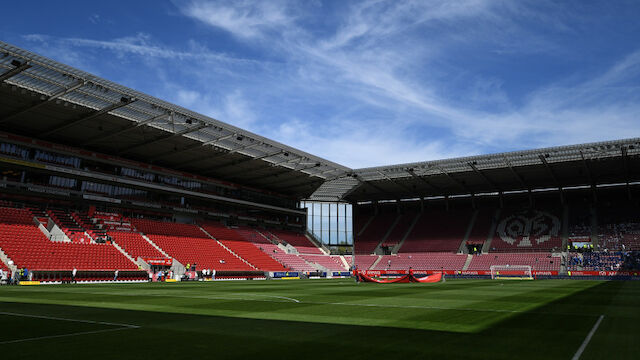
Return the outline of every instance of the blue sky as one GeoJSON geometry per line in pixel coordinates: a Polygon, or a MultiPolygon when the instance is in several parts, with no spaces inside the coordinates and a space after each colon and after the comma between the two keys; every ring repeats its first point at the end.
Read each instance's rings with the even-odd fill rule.
{"type": "Polygon", "coordinates": [[[202,1],[83,1],[10,2],[4,5],[5,15],[0,25],[0,39],[70,65],[350,167],[355,168],[640,136],[640,3],[636,1],[517,1],[513,0],[405,1],[202,1]]]}

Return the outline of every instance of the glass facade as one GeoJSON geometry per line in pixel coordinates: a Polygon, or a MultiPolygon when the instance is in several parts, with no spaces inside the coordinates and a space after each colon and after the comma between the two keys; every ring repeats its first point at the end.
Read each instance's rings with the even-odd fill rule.
{"type": "Polygon", "coordinates": [[[349,245],[353,245],[352,210],[352,205],[345,203],[338,203],[302,201],[301,206],[307,209],[307,216],[308,214],[307,225],[308,231],[313,234],[327,246],[349,245]]]}

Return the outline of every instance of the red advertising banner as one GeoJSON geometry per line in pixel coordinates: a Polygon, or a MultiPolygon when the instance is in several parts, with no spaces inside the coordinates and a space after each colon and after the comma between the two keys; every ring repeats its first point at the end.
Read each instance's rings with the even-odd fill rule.
{"type": "Polygon", "coordinates": [[[172,259],[168,258],[143,258],[143,259],[147,264],[152,265],[158,265],[171,266],[173,261],[172,259]]]}

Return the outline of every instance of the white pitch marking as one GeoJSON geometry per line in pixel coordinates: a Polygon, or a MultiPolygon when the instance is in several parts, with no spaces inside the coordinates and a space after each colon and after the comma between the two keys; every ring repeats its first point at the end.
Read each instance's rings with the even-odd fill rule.
{"type": "Polygon", "coordinates": [[[116,323],[89,320],[62,318],[38,315],[24,314],[5,312],[0,312],[0,315],[14,316],[18,317],[37,318],[50,320],[74,322],[113,326],[117,326],[119,328],[88,331],[71,333],[67,334],[53,335],[37,337],[3,341],[0,342],[0,344],[5,344],[22,342],[47,339],[67,337],[81,335],[92,334],[140,328],[140,326],[128,324],[116,323]]]}
{"type": "Polygon", "coordinates": [[[38,340],[57,338],[68,337],[82,335],[101,333],[109,332],[126,330],[130,329],[139,328],[139,326],[129,326],[125,327],[121,327],[113,329],[96,330],[94,331],[79,332],[67,334],[56,335],[37,337],[21,339],[5,341],[0,342],[0,344],[6,344],[38,340]]]}
{"type": "Polygon", "coordinates": [[[97,321],[90,320],[76,319],[63,318],[46,316],[38,315],[25,314],[6,312],[0,312],[0,315],[4,315],[21,317],[38,318],[52,320],[64,321],[86,323],[97,324],[104,325],[126,327],[131,328],[139,328],[139,326],[135,325],[118,323],[114,323],[97,321]]]}
{"type": "Polygon", "coordinates": [[[600,324],[604,317],[604,315],[600,315],[600,316],[595,324],[589,333],[588,333],[583,342],[575,354],[572,358],[572,360],[578,360],[586,348],[590,341],[593,336],[597,330],[600,324]]]}

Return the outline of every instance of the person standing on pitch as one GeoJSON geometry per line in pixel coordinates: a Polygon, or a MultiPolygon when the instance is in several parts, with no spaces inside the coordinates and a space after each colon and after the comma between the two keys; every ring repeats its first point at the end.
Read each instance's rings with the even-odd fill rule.
{"type": "Polygon", "coordinates": [[[76,280],[77,269],[74,267],[72,271],[72,281],[73,283],[77,283],[76,280]]]}

